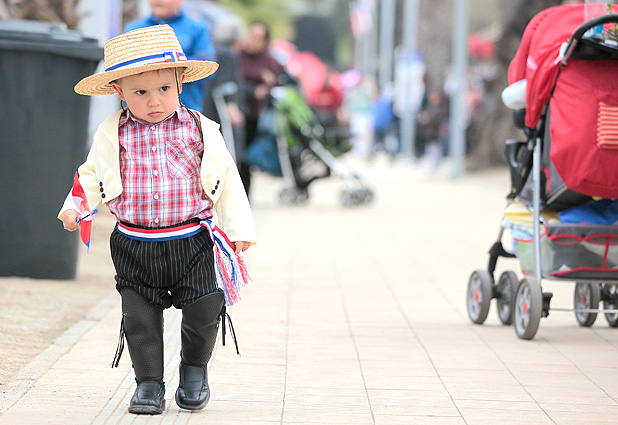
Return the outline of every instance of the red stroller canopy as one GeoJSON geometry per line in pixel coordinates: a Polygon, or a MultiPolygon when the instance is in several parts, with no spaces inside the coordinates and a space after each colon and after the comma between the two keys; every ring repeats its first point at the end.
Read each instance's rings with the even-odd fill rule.
{"type": "MultiPolygon", "coordinates": [[[[587,196],[609,198],[618,198],[618,111],[618,62],[616,52],[618,46],[609,40],[600,39],[598,43],[614,52],[611,56],[597,53],[583,57],[570,56],[566,65],[562,65],[560,51],[584,21],[584,5],[559,6],[545,10],[533,18],[526,29],[519,49],[509,68],[509,84],[524,79],[527,83],[525,125],[530,128],[537,128],[545,107],[549,103],[548,114],[549,132],[545,131],[544,139],[551,138],[550,159],[557,173],[568,189],[587,196]]],[[[612,13],[618,11],[613,5],[612,13]]]]}
{"type": "Polygon", "coordinates": [[[584,21],[584,5],[566,5],[549,8],[536,15],[529,23],[523,35],[519,49],[510,64],[508,72],[508,82],[512,84],[523,79],[527,80],[526,95],[526,109],[525,124],[531,128],[535,128],[548,101],[558,73],[559,67],[558,58],[562,44],[568,42],[573,33],[584,21]]]}

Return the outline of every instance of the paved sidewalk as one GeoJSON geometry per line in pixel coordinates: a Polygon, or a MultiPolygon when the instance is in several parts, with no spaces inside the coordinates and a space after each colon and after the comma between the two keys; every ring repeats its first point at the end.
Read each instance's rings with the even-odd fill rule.
{"type": "MultiPolygon", "coordinates": [[[[344,210],[337,202],[342,182],[335,177],[312,185],[309,205],[283,208],[275,202],[282,180],[257,175],[253,202],[260,243],[245,256],[254,281],[242,294],[244,300],[231,311],[242,356],[236,356],[231,339],[226,347],[218,346],[210,366],[211,401],[203,412],[180,411],[173,401],[179,357],[179,313],[172,310],[166,312],[166,351],[167,411],[155,417],[130,415],[125,411],[134,387],[128,352],[117,369],[109,369],[117,341],[120,315],[119,297],[113,292],[7,384],[0,398],[0,425],[42,424],[214,424],[218,425],[303,424],[613,424],[618,423],[618,330],[608,328],[602,316],[592,328],[578,327],[572,313],[554,312],[542,323],[533,341],[518,340],[513,329],[499,324],[493,301],[489,318],[483,326],[472,325],[466,315],[465,291],[470,272],[487,264],[487,251],[497,235],[508,184],[506,169],[473,174],[455,182],[441,175],[429,180],[423,167],[378,162],[362,172],[377,191],[374,205],[344,210]]],[[[571,307],[573,284],[548,282],[543,287],[555,293],[551,307],[571,307]]],[[[516,260],[505,260],[498,267],[520,271],[516,260]]]]}

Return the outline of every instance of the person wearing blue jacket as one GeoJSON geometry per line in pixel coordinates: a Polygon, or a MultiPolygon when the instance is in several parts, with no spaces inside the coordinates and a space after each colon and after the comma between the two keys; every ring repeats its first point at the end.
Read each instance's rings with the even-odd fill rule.
{"type": "MultiPolygon", "coordinates": [[[[124,32],[155,25],[166,24],[172,27],[188,60],[203,60],[212,61],[216,60],[215,48],[211,38],[210,31],[206,23],[193,19],[186,14],[182,8],[183,0],[148,0],[152,12],[150,16],[132,21],[125,27],[124,32]]],[[[181,102],[188,108],[202,112],[205,97],[206,85],[205,80],[183,84],[183,90],[180,96],[181,102]]]]}

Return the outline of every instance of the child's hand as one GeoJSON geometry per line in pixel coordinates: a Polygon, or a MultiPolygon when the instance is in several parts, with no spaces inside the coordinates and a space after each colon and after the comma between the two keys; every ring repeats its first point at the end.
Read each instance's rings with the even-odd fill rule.
{"type": "Polygon", "coordinates": [[[69,209],[62,214],[60,218],[62,220],[64,228],[69,231],[74,231],[80,228],[77,220],[80,216],[79,212],[69,209]]]}
{"type": "Polygon", "coordinates": [[[244,241],[235,241],[233,243],[235,247],[235,254],[237,255],[247,250],[250,246],[251,245],[250,242],[244,241]]]}

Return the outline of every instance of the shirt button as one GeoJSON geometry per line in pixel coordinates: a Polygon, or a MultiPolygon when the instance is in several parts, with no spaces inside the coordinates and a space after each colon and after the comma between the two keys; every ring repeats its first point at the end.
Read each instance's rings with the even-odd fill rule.
{"type": "Polygon", "coordinates": [[[154,197],[155,200],[158,200],[159,199],[159,195],[157,194],[155,194],[154,197]]]}
{"type": "Polygon", "coordinates": [[[152,149],[153,152],[156,152],[157,149],[156,146],[153,146],[152,149]]]}
{"type": "Polygon", "coordinates": [[[154,170],[153,174],[156,176],[158,176],[159,173],[158,170],[154,170]]]}
{"type": "Polygon", "coordinates": [[[155,224],[158,224],[159,223],[159,219],[157,217],[154,221],[155,224]]]}

